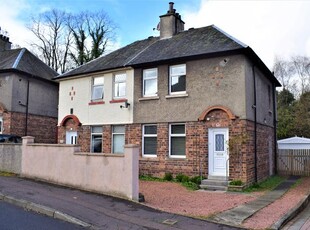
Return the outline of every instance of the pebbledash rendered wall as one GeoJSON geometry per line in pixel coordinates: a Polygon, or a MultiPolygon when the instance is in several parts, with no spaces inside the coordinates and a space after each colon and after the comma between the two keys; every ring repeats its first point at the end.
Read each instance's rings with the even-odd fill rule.
{"type": "Polygon", "coordinates": [[[21,172],[21,166],[22,150],[22,146],[21,144],[1,143],[0,144],[0,171],[13,173],[18,174],[22,173],[21,172]]]}
{"type": "Polygon", "coordinates": [[[124,154],[119,155],[105,154],[98,154],[84,153],[79,151],[79,146],[75,145],[68,145],[34,144],[34,137],[23,137],[22,154],[22,159],[21,176],[34,179],[38,179],[43,181],[78,188],[83,190],[116,196],[134,200],[138,200],[139,192],[139,188],[138,169],[139,165],[138,161],[139,151],[138,147],[134,145],[126,145],[124,154]]]}

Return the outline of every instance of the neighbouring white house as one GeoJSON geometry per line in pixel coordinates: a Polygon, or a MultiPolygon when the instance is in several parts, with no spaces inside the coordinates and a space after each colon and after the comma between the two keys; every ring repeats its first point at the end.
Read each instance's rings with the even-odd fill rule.
{"type": "Polygon", "coordinates": [[[310,140],[309,138],[299,137],[295,136],[295,137],[288,138],[280,140],[278,140],[278,149],[310,149],[310,140]]]}

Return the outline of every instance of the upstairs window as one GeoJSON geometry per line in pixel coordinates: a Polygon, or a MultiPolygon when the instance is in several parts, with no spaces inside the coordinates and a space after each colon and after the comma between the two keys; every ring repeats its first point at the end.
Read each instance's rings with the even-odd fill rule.
{"type": "Polygon", "coordinates": [[[152,68],[154,69],[149,69],[143,70],[143,96],[147,97],[150,96],[157,96],[157,68],[152,68]]]}
{"type": "Polygon", "coordinates": [[[91,152],[96,153],[101,153],[102,151],[102,136],[103,130],[102,126],[94,126],[92,127],[91,128],[91,152]]]}
{"type": "Polygon", "coordinates": [[[126,73],[121,73],[123,74],[115,74],[114,79],[114,98],[124,98],[126,95],[126,73]]]}
{"type": "Polygon", "coordinates": [[[186,91],[186,66],[187,65],[184,64],[180,65],[170,66],[170,70],[169,89],[169,93],[172,94],[185,93],[186,91]]]}
{"type": "Polygon", "coordinates": [[[104,94],[103,89],[104,91],[104,78],[102,77],[95,77],[97,78],[93,78],[92,92],[92,96],[91,100],[98,100],[103,99],[104,94]]]}

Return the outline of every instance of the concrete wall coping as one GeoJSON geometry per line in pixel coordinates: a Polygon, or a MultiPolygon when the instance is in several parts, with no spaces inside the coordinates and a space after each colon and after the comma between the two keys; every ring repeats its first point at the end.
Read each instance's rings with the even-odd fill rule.
{"type": "Polygon", "coordinates": [[[78,153],[74,153],[74,155],[87,156],[103,157],[125,157],[125,155],[124,154],[120,154],[104,153],[97,153],[81,152],[76,152],[78,153]]]}

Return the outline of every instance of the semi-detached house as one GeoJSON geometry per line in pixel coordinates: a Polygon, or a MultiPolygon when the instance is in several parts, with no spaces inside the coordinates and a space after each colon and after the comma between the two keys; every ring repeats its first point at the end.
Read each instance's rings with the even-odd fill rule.
{"type": "Polygon", "coordinates": [[[168,12],[160,17],[160,35],[135,42],[77,68],[56,78],[60,82],[58,143],[79,144],[83,152],[92,152],[100,154],[122,154],[124,144],[137,144],[141,146],[140,167],[140,174],[147,174],[155,176],[163,176],[167,171],[174,174],[201,175],[214,179],[219,178],[240,179],[246,183],[251,183],[265,178],[274,173],[276,144],[275,129],[276,125],[275,88],[280,85],[274,76],[252,49],[232,37],[213,25],[195,29],[184,30],[184,23],[171,2],[168,12]]]}

